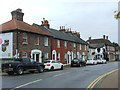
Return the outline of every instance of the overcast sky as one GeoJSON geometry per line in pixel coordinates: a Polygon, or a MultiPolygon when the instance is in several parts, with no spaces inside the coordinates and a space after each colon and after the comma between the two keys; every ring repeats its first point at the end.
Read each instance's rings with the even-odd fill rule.
{"type": "Polygon", "coordinates": [[[114,13],[114,11],[118,10],[118,0],[0,0],[0,23],[1,24],[7,21],[11,20],[11,14],[10,12],[17,9],[17,8],[21,8],[24,13],[25,13],[24,17],[24,21],[30,24],[34,23],[41,24],[42,19],[44,18],[48,20],[49,20],[50,26],[52,28],[59,29],[60,26],[65,26],[66,28],[70,28],[75,31],[79,31],[82,39],[87,40],[90,36],[93,38],[102,38],[104,34],[105,35],[109,36],[109,39],[113,42],[118,42],[118,21],[113,17],[114,13]]]}

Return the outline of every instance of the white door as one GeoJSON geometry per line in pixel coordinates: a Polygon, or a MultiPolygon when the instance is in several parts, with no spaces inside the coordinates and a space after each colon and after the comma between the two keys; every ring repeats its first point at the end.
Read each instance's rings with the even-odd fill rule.
{"type": "Polygon", "coordinates": [[[31,51],[31,59],[32,57],[35,61],[39,62],[42,62],[42,52],[39,50],[35,49],[31,51]]]}
{"type": "Polygon", "coordinates": [[[67,64],[71,64],[71,54],[68,50],[67,57],[67,64]]]}

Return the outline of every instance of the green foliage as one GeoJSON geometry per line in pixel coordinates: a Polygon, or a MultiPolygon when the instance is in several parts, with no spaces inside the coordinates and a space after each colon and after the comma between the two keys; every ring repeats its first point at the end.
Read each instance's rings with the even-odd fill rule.
{"type": "Polygon", "coordinates": [[[115,17],[113,18],[119,19],[120,17],[120,12],[119,12],[113,16],[115,17]]]}
{"type": "Polygon", "coordinates": [[[113,41],[113,45],[118,46],[119,46],[119,44],[114,42],[113,41]]]}

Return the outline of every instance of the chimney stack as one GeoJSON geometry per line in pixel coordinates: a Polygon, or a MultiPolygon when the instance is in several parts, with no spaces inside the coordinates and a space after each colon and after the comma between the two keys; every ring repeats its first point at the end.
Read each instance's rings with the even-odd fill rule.
{"type": "Polygon", "coordinates": [[[48,20],[44,20],[46,19],[44,17],[42,22],[41,20],[42,24],[41,26],[44,26],[49,29],[50,27],[48,20]]]}
{"type": "Polygon", "coordinates": [[[14,19],[21,21],[23,21],[24,12],[23,14],[22,9],[19,9],[18,7],[18,9],[11,12],[12,17],[12,21],[14,19]]]}
{"type": "Polygon", "coordinates": [[[103,35],[103,39],[105,39],[105,35],[103,35]]]}
{"type": "Polygon", "coordinates": [[[60,30],[58,31],[66,32],[67,30],[66,31],[65,26],[60,26],[60,30]]]}
{"type": "Polygon", "coordinates": [[[107,41],[108,40],[108,36],[106,36],[107,41]]]}
{"type": "Polygon", "coordinates": [[[89,40],[91,40],[91,37],[89,37],[89,40]]]}

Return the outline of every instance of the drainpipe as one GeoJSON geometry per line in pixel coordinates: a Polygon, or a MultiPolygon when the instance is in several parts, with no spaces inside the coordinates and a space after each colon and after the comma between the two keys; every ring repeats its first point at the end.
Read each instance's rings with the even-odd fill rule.
{"type": "Polygon", "coordinates": [[[16,56],[18,59],[18,30],[17,32],[17,36],[16,47],[16,56]]]}
{"type": "Polygon", "coordinates": [[[76,45],[76,58],[78,58],[77,53],[77,42],[76,45]]]}

